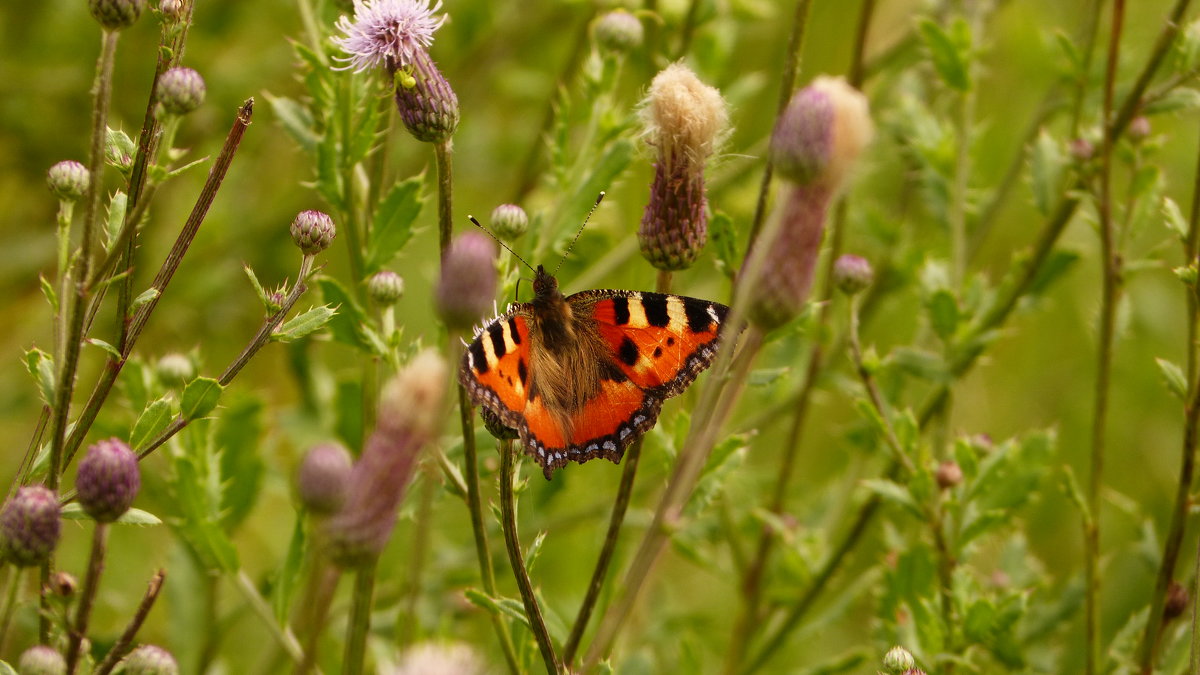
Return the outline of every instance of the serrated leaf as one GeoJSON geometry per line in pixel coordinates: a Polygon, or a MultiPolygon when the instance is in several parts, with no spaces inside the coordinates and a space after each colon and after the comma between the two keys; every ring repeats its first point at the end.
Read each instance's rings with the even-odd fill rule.
{"type": "Polygon", "coordinates": [[[547,533],[544,529],[538,533],[534,540],[527,549],[525,555],[525,561],[527,570],[532,572],[535,566],[537,559],[541,552],[547,533]]]}
{"type": "Polygon", "coordinates": [[[261,400],[251,395],[234,396],[216,422],[213,436],[214,444],[219,454],[221,523],[228,531],[239,525],[250,512],[259,494],[264,468],[261,450],[263,404],[261,400]]]}
{"type": "Polygon", "coordinates": [[[172,523],[174,529],[196,554],[207,569],[234,573],[239,567],[237,550],[228,536],[221,528],[214,512],[214,505],[210,504],[205,480],[201,476],[192,460],[187,457],[179,457],[173,463],[175,474],[173,483],[175,498],[173,502],[182,517],[180,521],[172,523]]]}
{"type": "Polygon", "coordinates": [[[967,91],[970,87],[970,81],[966,49],[960,47],[940,25],[929,19],[924,19],[918,22],[918,31],[928,51],[931,62],[941,78],[949,87],[961,92],[967,91]]]}
{"type": "Polygon", "coordinates": [[[495,615],[507,615],[528,627],[528,620],[520,603],[509,599],[496,599],[482,591],[468,588],[464,592],[464,597],[473,604],[495,615]],[[513,608],[513,603],[517,604],[513,608]]]}
{"type": "Polygon", "coordinates": [[[52,313],[57,314],[59,310],[59,304],[57,294],[52,284],[46,279],[44,275],[39,275],[39,280],[41,289],[52,309],[52,313]]]}
{"type": "Polygon", "coordinates": [[[1189,387],[1186,376],[1181,367],[1167,359],[1161,358],[1156,358],[1155,360],[1169,390],[1175,395],[1182,400],[1186,400],[1189,387]]]}
{"type": "Polygon", "coordinates": [[[271,339],[280,342],[291,342],[307,336],[324,327],[337,312],[334,308],[324,305],[310,310],[299,315],[286,322],[271,335],[271,339]]]}
{"type": "Polygon", "coordinates": [[[123,192],[118,190],[111,196],[108,206],[108,216],[105,222],[105,230],[106,234],[105,249],[110,249],[113,244],[119,236],[124,225],[127,207],[127,195],[123,192]]]}
{"type": "Polygon", "coordinates": [[[299,585],[305,554],[306,537],[303,518],[296,518],[286,556],[277,575],[277,581],[272,588],[272,604],[277,621],[284,625],[291,612],[291,608],[299,585]]]}
{"type": "MultiPolygon", "coordinates": [[[[113,523],[142,526],[154,526],[162,524],[162,520],[151,513],[137,508],[130,508],[113,523]]],[[[62,518],[66,520],[83,521],[89,521],[93,518],[86,513],[78,502],[72,502],[63,506],[60,512],[62,518]]]]}
{"type": "Polygon", "coordinates": [[[121,356],[120,352],[111,344],[103,340],[96,338],[87,338],[85,341],[89,344],[99,347],[114,359],[119,360],[121,356]]]}
{"type": "Polygon", "coordinates": [[[718,269],[728,278],[732,280],[737,269],[739,259],[737,251],[737,238],[732,219],[729,215],[721,211],[715,211],[709,223],[709,235],[711,247],[718,269]]]}
{"type": "Polygon", "coordinates": [[[1035,206],[1041,214],[1048,216],[1056,205],[1061,191],[1062,178],[1067,162],[1067,158],[1059,142],[1043,128],[1031,146],[1029,154],[1030,170],[1030,182],[1035,206]]]}
{"type": "Polygon", "coordinates": [[[602,191],[609,189],[630,164],[634,153],[634,143],[626,138],[619,138],[610,145],[597,162],[592,165],[592,169],[585,179],[579,183],[575,191],[565,202],[559,218],[552,232],[557,233],[562,231],[566,225],[570,225],[572,235],[594,203],[598,194],[602,191]]]}
{"type": "Polygon", "coordinates": [[[174,417],[171,401],[167,397],[163,397],[147,405],[138,417],[130,433],[130,446],[135,451],[143,450],[151,440],[158,437],[168,426],[174,417]]]}
{"type": "Polygon", "coordinates": [[[274,114],[283,128],[300,146],[307,154],[313,154],[320,139],[319,135],[314,131],[315,125],[313,118],[307,108],[293,99],[265,94],[274,114]]]}
{"type": "Polygon", "coordinates": [[[1162,201],[1162,206],[1161,210],[1165,225],[1182,241],[1186,241],[1190,227],[1179,206],[1174,200],[1168,197],[1164,197],[1162,201]]]}
{"type": "Polygon", "coordinates": [[[25,352],[24,362],[27,370],[34,379],[38,387],[39,393],[44,404],[48,406],[53,406],[55,402],[55,394],[57,387],[56,375],[53,357],[46,352],[37,348],[31,348],[25,352]]]}
{"type": "Polygon", "coordinates": [[[215,379],[203,377],[197,377],[185,386],[181,396],[180,410],[185,419],[194,420],[208,415],[216,406],[220,399],[223,388],[215,379]]]}
{"type": "Polygon", "coordinates": [[[924,514],[921,508],[906,488],[892,481],[884,479],[870,479],[860,482],[864,487],[881,498],[885,501],[896,505],[918,518],[924,519],[924,514]]]}
{"type": "Polygon", "coordinates": [[[268,294],[257,278],[257,276],[249,265],[244,264],[243,268],[257,295],[264,307],[269,307],[270,301],[268,294]]]}
{"type": "Polygon", "coordinates": [[[944,289],[933,292],[928,301],[928,307],[931,325],[937,335],[944,341],[949,340],[957,329],[960,318],[960,314],[956,298],[950,291],[944,289]]]}
{"type": "Polygon", "coordinates": [[[421,194],[421,187],[424,176],[415,176],[393,186],[377,207],[370,234],[370,239],[366,253],[365,274],[369,276],[388,264],[413,236],[413,225],[420,213],[424,204],[421,194]]]}

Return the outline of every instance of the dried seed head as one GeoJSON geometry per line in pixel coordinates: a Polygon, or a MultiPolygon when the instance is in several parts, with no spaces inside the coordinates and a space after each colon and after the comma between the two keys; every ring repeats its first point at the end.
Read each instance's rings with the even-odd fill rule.
{"type": "Polygon", "coordinates": [[[298,472],[297,490],[300,501],[310,511],[319,515],[328,515],[337,511],[345,501],[347,486],[352,466],[352,459],[348,450],[339,444],[333,443],[324,443],[315,446],[306,454],[298,472]]]}
{"type": "Polygon", "coordinates": [[[3,538],[3,550],[8,560],[21,567],[34,566],[48,560],[59,540],[61,529],[60,507],[55,493],[42,486],[21,487],[5,504],[0,514],[0,534],[3,538]]]}
{"type": "Polygon", "coordinates": [[[1187,587],[1174,580],[1172,580],[1169,585],[1164,605],[1163,614],[1164,621],[1170,621],[1184,614],[1190,604],[1190,598],[1187,587]]]}
{"type": "Polygon", "coordinates": [[[405,493],[421,449],[433,439],[441,423],[448,373],[444,360],[431,349],[421,353],[389,383],[384,387],[377,416],[378,425],[367,441],[361,457],[352,469],[343,507],[326,523],[324,530],[333,562],[344,568],[359,566],[376,558],[387,543],[395,523],[398,506],[405,493]]]}
{"type": "Polygon", "coordinates": [[[497,284],[497,276],[495,267],[496,249],[492,240],[481,232],[467,231],[454,239],[443,257],[439,281],[435,290],[435,300],[438,314],[451,330],[464,330],[475,324],[493,307],[497,284]]]}
{"type": "Polygon", "coordinates": [[[205,82],[198,72],[192,69],[183,67],[177,67],[166,71],[159,77],[157,93],[158,99],[164,110],[171,114],[178,115],[185,115],[195,110],[203,103],[206,92],[205,82]]]}
{"type": "Polygon", "coordinates": [[[426,51],[418,50],[412,57],[410,67],[395,72],[395,100],[401,119],[414,138],[421,142],[440,143],[450,138],[459,124],[459,108],[457,96],[426,51]]]}
{"type": "Polygon", "coordinates": [[[167,386],[180,386],[191,380],[195,375],[195,367],[190,358],[182,353],[170,353],[161,357],[156,364],[156,372],[160,381],[167,386]]]}
{"type": "Polygon", "coordinates": [[[22,675],[65,675],[67,670],[65,659],[61,654],[51,647],[44,645],[39,645],[30,648],[21,654],[18,664],[18,672],[22,675]]]}
{"type": "Polygon", "coordinates": [[[527,232],[529,224],[529,219],[523,208],[514,204],[501,204],[492,211],[490,221],[493,232],[501,239],[507,241],[513,241],[527,232]]]}
{"type": "Polygon", "coordinates": [[[870,140],[873,130],[866,97],[839,78],[819,76],[809,85],[795,94],[778,120],[772,135],[770,151],[776,170],[782,177],[801,184],[822,183],[835,193],[843,187],[853,164],[870,140]]]}
{"type": "Polygon", "coordinates": [[[62,598],[68,598],[73,597],[78,587],[78,583],[75,577],[69,573],[64,571],[55,571],[50,577],[48,585],[52,593],[62,598]]]}
{"type": "Polygon", "coordinates": [[[119,672],[123,675],[178,675],[179,667],[173,656],[166,649],[153,645],[142,645],[135,649],[121,661],[119,672]]]}
{"type": "Polygon", "coordinates": [[[404,652],[398,664],[392,669],[387,671],[387,675],[482,675],[487,672],[485,665],[476,652],[470,647],[464,644],[424,642],[413,646],[404,652]]]}
{"type": "Polygon", "coordinates": [[[847,295],[854,295],[869,287],[873,281],[874,274],[870,264],[866,259],[856,255],[845,254],[836,259],[833,271],[833,283],[836,288],[847,295]]]}
{"type": "Polygon", "coordinates": [[[349,68],[359,72],[384,65],[390,68],[400,68],[410,65],[418,52],[425,52],[432,44],[433,34],[447,19],[446,14],[436,18],[434,14],[441,6],[441,0],[431,7],[429,0],[354,0],[354,20],[343,15],[335,25],[344,35],[332,39],[347,55],[341,59],[349,68]]]}
{"type": "Polygon", "coordinates": [[[402,297],[404,289],[404,281],[397,273],[387,270],[382,270],[373,275],[369,280],[367,286],[368,294],[372,300],[381,305],[393,305],[402,297]]]}
{"type": "Polygon", "coordinates": [[[336,234],[336,228],[330,216],[320,211],[314,210],[306,210],[299,213],[291,224],[290,229],[293,240],[305,255],[314,255],[326,249],[332,242],[336,234]]]}
{"type": "Polygon", "coordinates": [[[901,646],[895,646],[886,653],[883,659],[883,667],[890,673],[902,673],[914,667],[915,667],[915,660],[911,653],[901,646]]]}
{"type": "Polygon", "coordinates": [[[78,494],[78,499],[84,510],[98,522],[113,522],[129,509],[140,488],[140,474],[137,455],[121,440],[114,438],[92,445],[80,463],[75,483],[78,494]]]}
{"type": "Polygon", "coordinates": [[[595,23],[593,29],[593,36],[598,46],[604,50],[618,53],[631,51],[641,46],[644,38],[644,29],[640,20],[632,14],[622,9],[617,9],[601,16],[595,23]]]}
{"type": "Polygon", "coordinates": [[[106,29],[116,31],[132,25],[139,17],[145,5],[145,0],[89,0],[89,10],[93,17],[106,29]]]}
{"type": "Polygon", "coordinates": [[[65,160],[57,163],[48,170],[47,178],[48,186],[61,200],[74,202],[82,198],[87,191],[90,183],[90,172],[82,163],[72,160],[65,160]]]}

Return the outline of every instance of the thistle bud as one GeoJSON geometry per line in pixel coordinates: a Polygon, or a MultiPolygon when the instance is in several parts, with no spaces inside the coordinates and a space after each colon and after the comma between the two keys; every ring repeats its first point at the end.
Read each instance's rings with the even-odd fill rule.
{"type": "Polygon", "coordinates": [[[833,283],[838,290],[847,295],[854,295],[869,287],[873,281],[874,274],[869,262],[862,257],[850,254],[846,254],[839,257],[835,263],[833,271],[833,283]]]}
{"type": "Polygon", "coordinates": [[[332,242],[336,234],[336,228],[330,216],[317,210],[307,210],[299,213],[291,224],[290,229],[293,240],[305,255],[314,255],[326,249],[332,242]]]}
{"type": "Polygon", "coordinates": [[[496,249],[491,239],[480,232],[468,231],[455,238],[443,256],[440,277],[435,290],[435,301],[438,314],[451,330],[464,330],[476,323],[493,307],[497,285],[497,277],[495,267],[496,249]]]}
{"type": "Polygon", "coordinates": [[[1164,605],[1163,614],[1164,621],[1170,621],[1184,614],[1190,604],[1190,599],[1188,591],[1185,586],[1174,580],[1172,580],[1169,585],[1164,605]]]}
{"type": "Polygon", "coordinates": [[[75,577],[69,573],[64,571],[58,571],[51,574],[48,584],[51,592],[57,596],[65,599],[73,597],[76,592],[78,587],[78,583],[75,577]]]}
{"type": "Polygon", "coordinates": [[[890,673],[903,673],[915,667],[915,660],[911,653],[901,646],[895,646],[886,653],[883,659],[883,667],[890,673]]]}
{"type": "Polygon", "coordinates": [[[195,377],[195,367],[190,358],[183,354],[177,353],[170,353],[161,357],[156,364],[156,372],[160,381],[169,386],[181,386],[195,377]]]}
{"type": "Polygon", "coordinates": [[[106,29],[116,31],[132,25],[139,17],[144,7],[145,0],[89,0],[89,10],[93,17],[106,29]]]}
{"type": "Polygon", "coordinates": [[[402,121],[414,138],[421,142],[440,143],[450,138],[456,129],[459,121],[459,104],[455,93],[427,52],[419,49],[413,56],[411,70],[397,71],[396,79],[395,101],[402,121]]]}
{"type": "Polygon", "coordinates": [[[404,496],[421,449],[434,438],[442,420],[443,402],[448,376],[446,362],[431,349],[421,353],[389,383],[384,387],[377,416],[378,424],[366,443],[362,455],[351,471],[344,505],[327,523],[325,530],[334,562],[343,567],[354,567],[374,559],[384,548],[394,527],[398,506],[404,496]]]}
{"type": "Polygon", "coordinates": [[[106,139],[105,148],[105,163],[115,168],[124,175],[128,176],[132,169],[134,158],[129,149],[122,141],[119,136],[110,133],[106,139]]]}
{"type": "Polygon", "coordinates": [[[179,669],[177,662],[171,654],[163,648],[153,645],[142,645],[135,649],[121,661],[119,672],[123,675],[178,675],[179,669]]]}
{"type": "Polygon", "coordinates": [[[342,505],[346,496],[347,486],[352,466],[351,454],[340,444],[324,443],[313,447],[306,455],[299,469],[297,482],[298,494],[301,503],[310,511],[319,515],[328,515],[337,511],[342,505]]]}
{"type": "Polygon", "coordinates": [[[368,282],[367,287],[368,294],[372,300],[381,305],[393,305],[402,297],[404,289],[404,281],[399,275],[392,271],[384,270],[373,275],[368,282]]]}
{"type": "Polygon", "coordinates": [[[80,462],[75,482],[79,501],[85,511],[99,522],[113,522],[129,509],[140,488],[140,474],[137,455],[121,440],[114,438],[93,444],[80,462]]]}
{"type": "Polygon", "coordinates": [[[629,52],[641,46],[644,38],[644,29],[640,20],[632,14],[622,9],[607,12],[594,23],[593,34],[595,41],[601,49],[612,52],[629,52]]]}
{"type": "Polygon", "coordinates": [[[21,487],[5,504],[0,514],[0,534],[3,538],[3,549],[7,559],[21,567],[38,565],[47,560],[57,545],[61,529],[60,507],[55,493],[42,486],[21,487]]]}
{"type": "Polygon", "coordinates": [[[18,672],[22,675],[64,675],[67,671],[65,658],[53,648],[45,645],[40,645],[29,648],[21,654],[18,663],[18,672]]]}
{"type": "Polygon", "coordinates": [[[90,173],[86,167],[78,161],[66,160],[57,163],[48,170],[47,178],[48,186],[61,200],[75,202],[84,196],[90,184],[90,173]]]}
{"type": "Polygon", "coordinates": [[[1151,125],[1149,119],[1143,115],[1138,115],[1131,120],[1128,127],[1128,135],[1130,140],[1135,143],[1140,143],[1151,135],[1151,125]]]}
{"type": "Polygon", "coordinates": [[[964,476],[961,468],[955,461],[947,460],[940,463],[935,472],[935,479],[940,488],[947,489],[954,487],[962,483],[964,476]]]}
{"type": "Polygon", "coordinates": [[[719,91],[702,83],[691,70],[680,64],[671,64],[654,78],[640,112],[647,142],[657,150],[654,177],[638,233],[642,254],[651,264],[662,270],[680,270],[689,267],[703,248],[707,239],[707,206],[704,176],[705,162],[714,151],[728,123],[726,107],[719,91]]]}
{"type": "Polygon", "coordinates": [[[181,0],[161,0],[159,4],[159,10],[165,20],[172,21],[177,21],[182,18],[183,6],[181,0]]]}
{"type": "Polygon", "coordinates": [[[166,71],[159,77],[157,93],[159,102],[167,113],[178,115],[185,115],[195,110],[203,103],[206,92],[205,82],[199,73],[193,69],[182,67],[177,67],[166,71]]]}
{"type": "Polygon", "coordinates": [[[493,231],[501,240],[512,241],[522,236],[528,229],[529,222],[527,214],[520,206],[513,204],[501,204],[491,212],[490,223],[493,231]]]}
{"type": "Polygon", "coordinates": [[[1082,163],[1089,161],[1093,158],[1095,149],[1093,144],[1087,139],[1083,138],[1076,138],[1070,142],[1069,149],[1072,156],[1075,160],[1082,163]]]}

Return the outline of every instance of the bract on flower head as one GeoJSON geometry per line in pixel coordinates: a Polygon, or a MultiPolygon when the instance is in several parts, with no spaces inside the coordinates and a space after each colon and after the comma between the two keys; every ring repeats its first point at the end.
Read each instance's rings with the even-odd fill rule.
{"type": "Polygon", "coordinates": [[[433,14],[442,7],[440,0],[430,7],[430,0],[354,0],[354,19],[342,15],[336,25],[345,35],[333,38],[335,43],[348,55],[338,59],[348,64],[342,69],[352,69],[359,72],[383,65],[393,69],[409,65],[417,52],[425,50],[433,43],[433,33],[446,21],[447,15],[437,17],[433,14]]]}

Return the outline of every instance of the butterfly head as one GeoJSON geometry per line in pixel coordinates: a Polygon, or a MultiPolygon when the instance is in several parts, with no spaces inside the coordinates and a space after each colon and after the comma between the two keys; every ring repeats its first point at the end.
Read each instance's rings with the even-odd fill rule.
{"type": "Polygon", "coordinates": [[[558,283],[556,278],[545,270],[542,265],[538,265],[535,274],[533,286],[536,299],[549,299],[557,296],[561,298],[561,294],[558,290],[558,283]]]}

